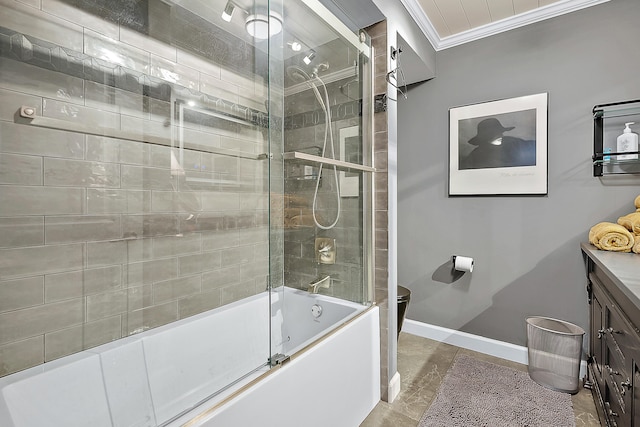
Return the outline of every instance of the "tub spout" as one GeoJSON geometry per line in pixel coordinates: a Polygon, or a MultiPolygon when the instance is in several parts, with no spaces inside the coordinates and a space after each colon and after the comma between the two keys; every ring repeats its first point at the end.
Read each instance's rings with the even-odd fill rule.
{"type": "Polygon", "coordinates": [[[329,275],[326,276],[312,282],[308,285],[308,292],[313,293],[318,293],[319,288],[323,288],[327,289],[329,288],[331,283],[331,279],[329,275]]]}

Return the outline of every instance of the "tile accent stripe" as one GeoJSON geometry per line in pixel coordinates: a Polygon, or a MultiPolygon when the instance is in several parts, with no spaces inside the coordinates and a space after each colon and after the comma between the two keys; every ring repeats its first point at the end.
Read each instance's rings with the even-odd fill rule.
{"type": "MultiPolygon", "coordinates": [[[[177,99],[196,99],[201,103],[219,113],[248,122],[260,127],[267,128],[269,124],[269,113],[260,111],[214,96],[194,91],[174,83],[170,83],[157,77],[139,72],[121,65],[109,64],[89,55],[53,44],[32,36],[23,34],[4,27],[0,27],[0,56],[37,66],[41,68],[101,84],[166,102],[171,101],[173,95],[177,99]]],[[[281,122],[281,118],[272,117],[272,126],[276,126],[281,122]]]]}

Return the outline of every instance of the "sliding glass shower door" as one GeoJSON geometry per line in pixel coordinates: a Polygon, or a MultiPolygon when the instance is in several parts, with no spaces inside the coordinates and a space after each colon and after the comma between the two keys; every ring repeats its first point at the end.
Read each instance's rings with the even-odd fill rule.
{"type": "MultiPolygon", "coordinates": [[[[183,319],[264,292],[268,285],[269,263],[269,80],[267,41],[259,41],[247,32],[247,14],[269,9],[267,2],[234,3],[237,9],[228,20],[223,17],[226,0],[206,3],[197,1],[80,1],[46,0],[35,2],[4,1],[0,6],[0,370],[2,376],[183,319]]],[[[236,366],[220,374],[228,383],[266,363],[269,356],[269,305],[265,302],[260,341],[236,348],[236,366]]],[[[224,330],[213,332],[207,351],[216,352],[230,340],[224,330]]]]}

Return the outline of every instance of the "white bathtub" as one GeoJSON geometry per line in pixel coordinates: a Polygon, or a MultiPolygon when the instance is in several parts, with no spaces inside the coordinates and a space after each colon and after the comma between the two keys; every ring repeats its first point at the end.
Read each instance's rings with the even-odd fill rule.
{"type": "Polygon", "coordinates": [[[0,427],[90,427],[225,426],[357,426],[379,400],[379,328],[377,307],[365,311],[365,306],[284,287],[284,292],[272,292],[271,311],[265,293],[155,329],[38,366],[0,379],[0,427]],[[290,362],[270,371],[265,362],[270,353],[268,339],[271,322],[275,352],[293,356],[290,362]],[[346,321],[350,322],[312,347],[306,347],[346,321]],[[313,305],[322,306],[322,315],[316,319],[312,314],[313,305]],[[221,392],[215,392],[240,377],[244,378],[221,392]]]}

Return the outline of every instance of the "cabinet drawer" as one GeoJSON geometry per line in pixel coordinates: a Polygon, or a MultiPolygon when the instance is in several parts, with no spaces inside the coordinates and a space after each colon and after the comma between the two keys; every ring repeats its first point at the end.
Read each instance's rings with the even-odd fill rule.
{"type": "Polygon", "coordinates": [[[627,427],[631,426],[631,413],[625,413],[618,399],[613,396],[608,383],[605,385],[604,402],[604,411],[612,426],[619,427],[627,427]]]}
{"type": "Polygon", "coordinates": [[[640,340],[636,334],[633,327],[620,310],[617,305],[611,304],[607,308],[606,331],[607,329],[606,338],[607,340],[611,340],[618,346],[622,353],[626,355],[637,352],[640,340]]]}
{"type": "Polygon", "coordinates": [[[612,346],[607,345],[607,363],[604,367],[605,372],[604,376],[610,390],[609,397],[609,401],[616,401],[622,412],[626,413],[630,412],[632,401],[632,394],[630,390],[631,380],[629,367],[622,362],[616,349],[612,349],[612,346]]]}

